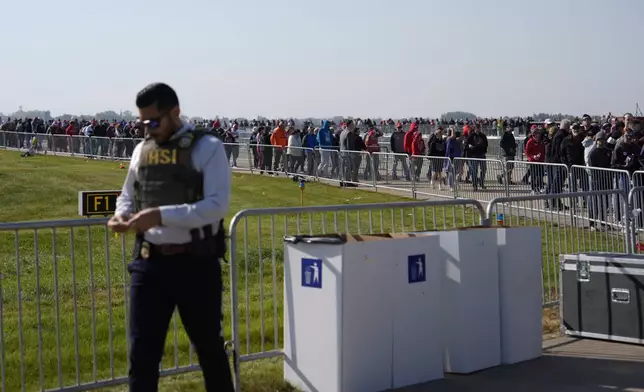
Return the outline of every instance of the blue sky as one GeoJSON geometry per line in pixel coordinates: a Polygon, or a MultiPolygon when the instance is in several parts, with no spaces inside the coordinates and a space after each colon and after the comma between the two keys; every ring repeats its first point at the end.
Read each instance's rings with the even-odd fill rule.
{"type": "Polygon", "coordinates": [[[528,115],[534,112],[594,113],[633,111],[644,90],[644,37],[641,32],[644,0],[345,0],[245,0],[230,1],[208,0],[114,0],[107,2],[71,0],[22,0],[3,3],[0,35],[0,113],[19,109],[50,109],[52,114],[96,112],[106,110],[135,110],[134,97],[138,90],[151,81],[164,81],[177,89],[184,114],[196,116],[296,117],[345,115],[368,117],[438,116],[445,111],[464,110],[481,116],[528,115]]]}

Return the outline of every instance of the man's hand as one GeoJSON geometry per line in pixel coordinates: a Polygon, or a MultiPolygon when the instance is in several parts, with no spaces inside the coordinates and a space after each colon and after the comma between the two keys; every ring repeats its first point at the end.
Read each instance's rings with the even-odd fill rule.
{"type": "Polygon", "coordinates": [[[114,216],[108,221],[107,225],[113,232],[118,233],[122,233],[126,232],[129,228],[130,227],[125,217],[118,215],[119,216],[114,216]]]}
{"type": "Polygon", "coordinates": [[[132,217],[127,223],[129,229],[134,230],[138,232],[144,232],[151,228],[161,225],[161,214],[159,208],[149,208],[139,212],[132,217]]]}

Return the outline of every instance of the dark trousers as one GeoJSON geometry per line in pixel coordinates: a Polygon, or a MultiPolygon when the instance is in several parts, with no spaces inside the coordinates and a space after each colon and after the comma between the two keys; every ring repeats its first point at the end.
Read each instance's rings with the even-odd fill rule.
{"type": "Polygon", "coordinates": [[[565,181],[565,169],[560,166],[547,166],[547,187],[546,194],[558,194],[562,193],[563,186],[565,181]]]}
{"type": "Polygon", "coordinates": [[[196,256],[184,255],[162,256],[152,254],[149,259],[136,258],[127,268],[131,275],[130,290],[130,354],[129,386],[131,392],[154,392],[158,390],[159,369],[169,324],[176,306],[189,338],[195,348],[205,381],[206,391],[233,391],[232,381],[228,359],[224,349],[224,342],[221,331],[222,317],[221,307],[222,297],[221,267],[219,261],[211,256],[196,256]]]}
{"type": "Polygon", "coordinates": [[[260,168],[263,172],[265,170],[267,171],[271,171],[271,167],[273,160],[273,148],[269,146],[264,146],[262,152],[261,150],[260,159],[260,168]]]}
{"type": "Polygon", "coordinates": [[[534,164],[530,164],[526,173],[527,178],[529,178],[531,186],[532,191],[536,192],[540,192],[544,186],[544,177],[545,173],[543,165],[534,164]]]}

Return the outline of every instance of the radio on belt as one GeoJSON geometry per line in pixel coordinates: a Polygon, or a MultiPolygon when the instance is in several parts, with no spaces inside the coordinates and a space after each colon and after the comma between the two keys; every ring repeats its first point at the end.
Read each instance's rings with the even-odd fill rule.
{"type": "Polygon", "coordinates": [[[79,191],[78,196],[79,215],[87,217],[96,216],[109,216],[114,214],[116,207],[116,201],[121,192],[120,190],[101,190],[97,191],[79,191]]]}

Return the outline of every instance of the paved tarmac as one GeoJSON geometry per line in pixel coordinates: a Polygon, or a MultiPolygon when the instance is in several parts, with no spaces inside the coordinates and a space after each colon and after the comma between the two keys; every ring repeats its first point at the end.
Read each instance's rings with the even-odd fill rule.
{"type": "Polygon", "coordinates": [[[611,391],[630,392],[644,392],[644,346],[633,345],[585,339],[575,339],[567,337],[561,337],[544,341],[544,352],[541,358],[513,365],[496,367],[469,375],[447,375],[445,379],[421,385],[396,390],[396,392],[467,392],[471,391],[494,392],[539,392],[543,391],[554,392],[607,392],[611,391]]]}

